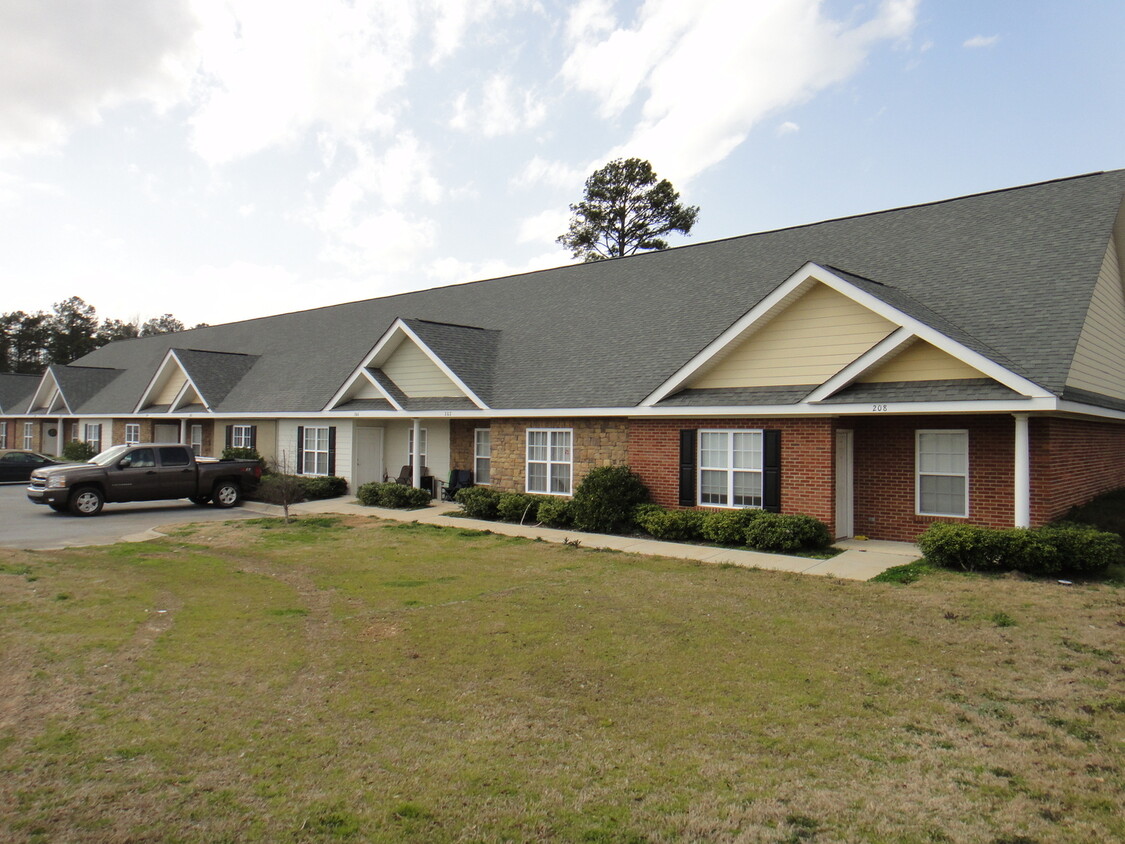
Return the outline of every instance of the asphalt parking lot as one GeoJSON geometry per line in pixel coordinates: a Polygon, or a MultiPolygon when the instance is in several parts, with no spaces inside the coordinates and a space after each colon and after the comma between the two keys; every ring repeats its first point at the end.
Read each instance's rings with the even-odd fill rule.
{"type": "Polygon", "coordinates": [[[39,550],[78,546],[110,544],[157,527],[190,522],[217,521],[254,517],[258,514],[244,508],[221,509],[210,506],[197,506],[185,500],[107,504],[99,516],[83,517],[57,513],[48,507],[34,504],[26,498],[26,483],[0,483],[0,547],[39,550]]]}

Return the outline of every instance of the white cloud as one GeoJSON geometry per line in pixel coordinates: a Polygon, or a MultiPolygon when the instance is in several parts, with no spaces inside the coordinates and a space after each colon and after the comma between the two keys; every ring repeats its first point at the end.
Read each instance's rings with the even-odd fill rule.
{"type": "Polygon", "coordinates": [[[554,243],[557,237],[566,231],[569,224],[569,212],[565,210],[549,209],[521,221],[517,237],[517,241],[521,243],[554,243]]]}
{"type": "Polygon", "coordinates": [[[432,20],[431,31],[433,46],[430,62],[436,64],[453,55],[462,48],[471,28],[478,26],[490,18],[503,12],[509,12],[527,5],[526,0],[432,0],[427,17],[432,20]]]}
{"type": "Polygon", "coordinates": [[[451,257],[446,257],[432,261],[426,268],[426,275],[438,286],[497,278],[541,270],[545,268],[561,266],[572,262],[570,255],[564,250],[557,248],[534,255],[520,263],[513,263],[500,259],[478,262],[466,261],[451,257]]]}
{"type": "Polygon", "coordinates": [[[576,186],[581,186],[589,172],[587,169],[575,168],[558,161],[550,161],[535,155],[521,171],[513,176],[509,183],[510,187],[530,188],[540,184],[551,187],[572,189],[576,186]]]}
{"type": "Polygon", "coordinates": [[[468,93],[461,93],[455,102],[454,113],[449,125],[458,130],[471,132],[475,130],[486,137],[514,134],[538,126],[546,118],[546,107],[530,90],[516,91],[511,76],[497,73],[489,77],[482,87],[479,104],[474,108],[470,105],[468,93]]]}
{"type": "Polygon", "coordinates": [[[641,116],[628,139],[605,157],[638,156],[651,160],[659,173],[679,184],[726,157],[764,117],[782,107],[798,103],[854,74],[878,43],[904,38],[914,28],[918,0],[884,0],[870,19],[852,26],[825,17],[819,0],[697,0],[691,4],[670,0],[647,0],[630,28],[618,27],[600,40],[576,44],[561,73],[572,85],[595,96],[603,116],[622,116],[628,107],[641,100],[641,116]]]}
{"type": "Polygon", "coordinates": [[[154,3],[149,0],[111,0],[101,3],[75,3],[70,0],[35,0],[31,2],[8,2],[0,6],[0,155],[38,152],[61,144],[75,127],[98,122],[106,110],[130,100],[145,100],[164,108],[184,96],[190,77],[190,49],[196,24],[185,1],[154,3]]]}
{"type": "Polygon", "coordinates": [[[800,128],[799,125],[791,121],[785,121],[777,127],[777,135],[782,136],[799,132],[800,128]]]}
{"type": "Polygon", "coordinates": [[[963,47],[968,48],[980,48],[989,47],[995,44],[999,39],[999,35],[984,36],[980,34],[968,39],[963,43],[963,47]]]}

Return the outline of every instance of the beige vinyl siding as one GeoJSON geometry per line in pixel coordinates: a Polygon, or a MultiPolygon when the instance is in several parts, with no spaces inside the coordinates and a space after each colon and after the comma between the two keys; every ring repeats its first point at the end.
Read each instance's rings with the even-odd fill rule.
{"type": "Polygon", "coordinates": [[[278,424],[276,420],[260,421],[251,418],[238,420],[220,419],[215,422],[215,456],[219,455],[225,447],[227,426],[237,425],[242,426],[256,426],[256,450],[268,463],[273,464],[277,462],[277,432],[278,424]]]}
{"type": "Polygon", "coordinates": [[[688,385],[698,388],[803,385],[820,384],[896,329],[896,325],[823,284],[817,284],[799,299],[742,342],[711,369],[688,385]]]}
{"type": "MultiPolygon", "coordinates": [[[[314,418],[301,420],[279,420],[277,431],[277,444],[278,464],[291,473],[296,472],[298,444],[297,427],[336,427],[336,449],[335,464],[336,476],[345,477],[351,484],[352,452],[352,432],[353,426],[351,420],[314,418]]],[[[259,445],[263,430],[260,426],[258,430],[259,445]]],[[[259,453],[263,453],[259,447],[259,453]]]]}
{"type": "Polygon", "coordinates": [[[361,374],[349,391],[347,399],[386,399],[385,395],[373,384],[370,382],[366,376],[361,374]]]}
{"type": "MultiPolygon", "coordinates": [[[[450,472],[449,422],[445,420],[427,419],[421,421],[421,427],[427,431],[426,438],[427,449],[426,458],[426,466],[432,476],[447,480],[450,472]]],[[[385,428],[384,439],[384,453],[385,471],[392,479],[396,477],[403,466],[408,463],[408,454],[409,432],[412,428],[412,422],[388,422],[385,428]]]]}
{"type": "Polygon", "coordinates": [[[859,383],[874,383],[912,381],[976,379],[986,377],[983,373],[925,341],[918,341],[885,363],[857,379],[859,383]]]}
{"type": "Polygon", "coordinates": [[[1066,385],[1117,398],[1125,398],[1125,292],[1120,271],[1119,256],[1114,242],[1110,241],[1076,349],[1066,385]]]}
{"type": "Polygon", "coordinates": [[[462,392],[416,344],[408,340],[402,342],[382,367],[383,372],[409,397],[438,397],[461,396],[462,392]]]}
{"type": "Polygon", "coordinates": [[[170,405],[174,400],[187,380],[186,376],[182,370],[177,367],[169,367],[168,376],[157,392],[153,394],[149,403],[153,405],[170,405]]]}

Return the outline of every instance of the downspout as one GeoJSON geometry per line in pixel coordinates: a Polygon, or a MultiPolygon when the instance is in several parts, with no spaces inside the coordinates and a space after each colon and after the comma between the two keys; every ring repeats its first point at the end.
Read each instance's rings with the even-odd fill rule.
{"type": "Polygon", "coordinates": [[[411,456],[412,472],[412,486],[418,489],[421,485],[422,469],[421,463],[420,438],[421,429],[420,426],[420,419],[416,418],[413,421],[413,447],[411,456]]]}
{"type": "Polygon", "coordinates": [[[1014,525],[1018,528],[1029,528],[1031,523],[1030,458],[1029,418],[1027,413],[1015,413],[1014,444],[1014,525]]]}

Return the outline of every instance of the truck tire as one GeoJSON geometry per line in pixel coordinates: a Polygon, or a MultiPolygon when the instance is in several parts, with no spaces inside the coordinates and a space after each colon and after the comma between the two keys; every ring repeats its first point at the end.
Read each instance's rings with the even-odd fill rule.
{"type": "Polygon", "coordinates": [[[79,516],[94,516],[101,512],[104,504],[104,496],[97,487],[88,486],[75,489],[70,496],[68,503],[69,509],[72,514],[79,516]]]}
{"type": "Polygon", "coordinates": [[[240,502],[242,497],[240,487],[237,483],[230,481],[219,481],[215,486],[211,497],[216,507],[223,508],[230,508],[235,506],[240,502]]]}
{"type": "Polygon", "coordinates": [[[209,503],[211,499],[209,495],[201,495],[199,496],[190,496],[189,499],[192,503],[201,506],[205,505],[209,503]]]}

